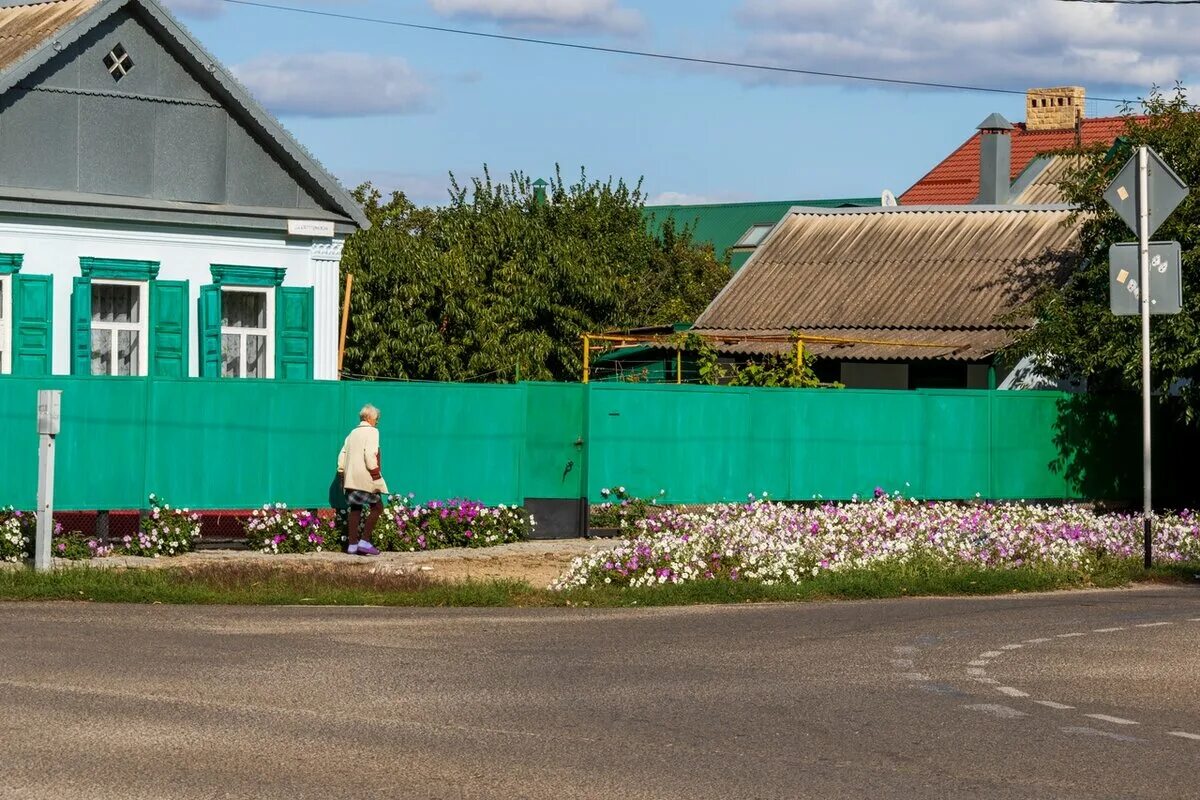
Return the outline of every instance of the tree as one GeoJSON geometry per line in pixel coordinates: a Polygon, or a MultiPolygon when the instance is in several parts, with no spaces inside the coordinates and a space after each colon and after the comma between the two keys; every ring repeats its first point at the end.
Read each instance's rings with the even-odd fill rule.
{"type": "MultiPolygon", "coordinates": [[[[1109,310],[1108,248],[1111,244],[1136,238],[1103,200],[1102,193],[1138,145],[1148,145],[1158,152],[1189,186],[1200,187],[1200,114],[1180,86],[1168,95],[1155,89],[1141,103],[1141,116],[1125,108],[1125,132],[1114,147],[1098,146],[1074,149],[1065,153],[1078,159],[1060,185],[1066,200],[1079,208],[1071,223],[1081,226],[1081,261],[1065,258],[1053,280],[1043,282],[1026,308],[1037,324],[1009,350],[1012,356],[1030,356],[1043,374],[1058,378],[1086,378],[1091,391],[1136,389],[1141,387],[1140,322],[1137,317],[1116,317],[1109,310]]],[[[1173,388],[1181,401],[1178,408],[1185,419],[1192,422],[1200,408],[1200,254],[1194,250],[1200,239],[1200,192],[1194,189],[1153,237],[1157,240],[1179,240],[1183,251],[1183,313],[1152,318],[1152,387],[1161,401],[1168,402],[1173,388]]]]}
{"type": "Polygon", "coordinates": [[[485,170],[484,177],[463,188],[451,177],[451,199],[445,208],[418,208],[397,192],[387,200],[369,184],[356,191],[373,226],[350,237],[343,258],[343,271],[355,273],[344,369],[358,375],[427,380],[513,380],[516,375],[533,380],[578,380],[581,372],[581,337],[583,333],[689,320],[698,315],[729,278],[728,266],[717,261],[710,247],[696,246],[689,230],[666,225],[659,236],[651,233],[643,214],[644,198],[640,186],[580,179],[567,185],[557,173],[541,201],[528,177],[515,173],[506,184],[494,182],[485,170]]]}

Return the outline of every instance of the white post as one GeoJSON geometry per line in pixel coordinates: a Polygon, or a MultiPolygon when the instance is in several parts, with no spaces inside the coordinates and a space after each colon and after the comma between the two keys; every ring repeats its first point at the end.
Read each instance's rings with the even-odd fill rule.
{"type": "Polygon", "coordinates": [[[61,390],[39,390],[38,395],[38,429],[40,441],[39,454],[38,488],[34,566],[37,571],[45,571],[51,568],[53,524],[54,464],[54,441],[60,427],[61,390]]]}
{"type": "Polygon", "coordinates": [[[1137,151],[1138,165],[1137,210],[1138,227],[1140,304],[1142,337],[1143,488],[1143,530],[1144,566],[1149,569],[1152,559],[1151,519],[1152,515],[1151,370],[1150,312],[1151,304],[1149,253],[1149,237],[1148,147],[1140,146],[1137,151]]]}

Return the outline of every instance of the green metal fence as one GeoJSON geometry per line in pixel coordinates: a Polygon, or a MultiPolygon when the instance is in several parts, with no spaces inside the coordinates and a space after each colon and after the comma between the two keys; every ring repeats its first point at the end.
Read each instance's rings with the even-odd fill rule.
{"type": "Polygon", "coordinates": [[[471,497],[490,503],[520,503],[529,498],[598,499],[603,487],[622,485],[638,495],[665,493],[672,503],[734,500],[765,492],[778,499],[847,498],[881,486],[931,498],[1070,498],[1079,494],[1062,465],[1063,396],[1050,392],[790,390],[628,384],[537,384],[497,385],[6,377],[0,380],[0,504],[29,508],[35,504],[37,440],[35,420],[37,389],[63,389],[62,433],[58,438],[57,506],[64,510],[143,508],[151,491],[195,509],[241,509],[277,501],[296,506],[325,505],[336,454],[361,405],[369,401],[380,408],[384,471],[393,492],[414,493],[417,498],[471,497]]]}

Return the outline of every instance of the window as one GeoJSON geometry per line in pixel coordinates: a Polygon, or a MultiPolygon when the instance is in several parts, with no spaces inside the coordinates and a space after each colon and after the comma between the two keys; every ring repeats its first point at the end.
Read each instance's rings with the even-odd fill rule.
{"type": "Polygon", "coordinates": [[[249,378],[274,378],[274,344],[271,332],[274,327],[274,289],[239,288],[221,290],[221,327],[222,377],[249,378]]]}
{"type": "Polygon", "coordinates": [[[772,222],[752,225],[747,232],[735,243],[734,247],[756,247],[763,241],[774,226],[772,222]]]}
{"type": "Polygon", "coordinates": [[[146,374],[147,314],[147,283],[128,281],[93,281],[91,288],[91,375],[133,376],[146,374]]]}
{"type": "Polygon", "coordinates": [[[12,370],[12,283],[12,275],[0,275],[0,374],[9,374],[12,370]]]}
{"type": "Polygon", "coordinates": [[[134,63],[132,59],[122,45],[118,42],[103,60],[104,65],[114,80],[118,82],[132,70],[134,63]]]}

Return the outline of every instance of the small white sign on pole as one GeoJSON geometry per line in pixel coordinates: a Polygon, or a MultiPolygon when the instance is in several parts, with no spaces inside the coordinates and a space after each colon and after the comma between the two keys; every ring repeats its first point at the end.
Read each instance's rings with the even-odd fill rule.
{"type": "Polygon", "coordinates": [[[39,447],[38,486],[34,564],[35,570],[44,571],[51,569],[53,523],[54,482],[54,444],[61,427],[61,390],[39,390],[37,423],[40,442],[39,447]]]}

